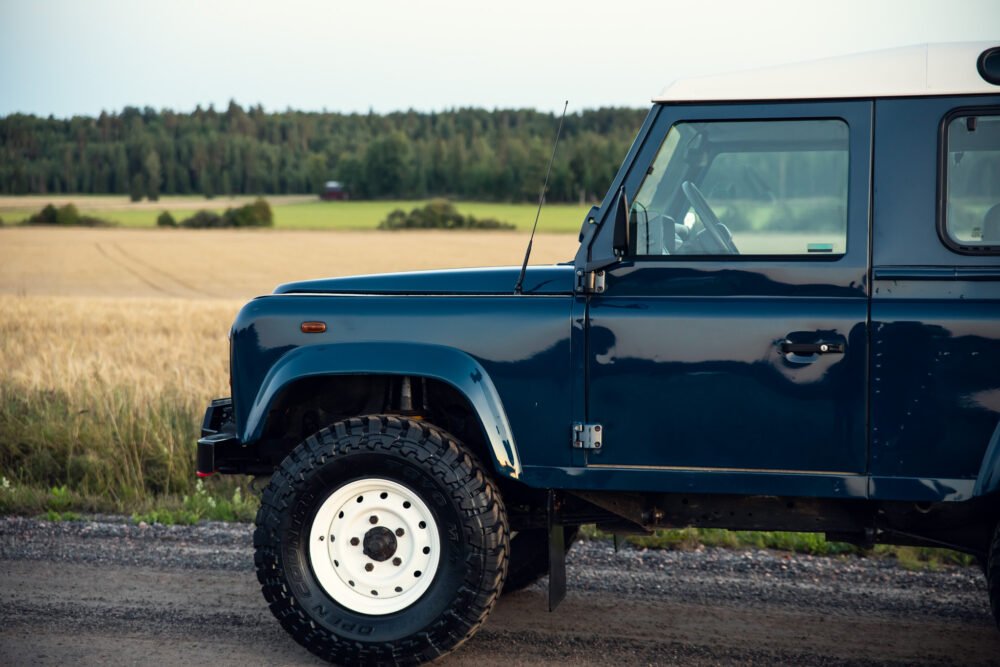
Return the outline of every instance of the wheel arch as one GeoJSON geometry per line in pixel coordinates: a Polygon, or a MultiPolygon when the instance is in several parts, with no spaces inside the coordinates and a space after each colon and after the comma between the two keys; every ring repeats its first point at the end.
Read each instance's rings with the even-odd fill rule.
{"type": "MultiPolygon", "coordinates": [[[[269,370],[256,395],[245,422],[240,429],[240,440],[245,443],[258,442],[273,425],[274,416],[304,390],[333,391],[351,379],[409,378],[426,382],[450,392],[461,401],[478,426],[472,433],[455,433],[456,437],[466,436],[468,446],[492,466],[498,476],[517,480],[521,474],[521,464],[508,419],[498,392],[489,375],[475,359],[461,350],[443,346],[413,343],[367,342],[320,345],[298,348],[287,353],[269,370]]],[[[340,413],[340,417],[357,416],[363,413],[355,409],[340,413]]]]}

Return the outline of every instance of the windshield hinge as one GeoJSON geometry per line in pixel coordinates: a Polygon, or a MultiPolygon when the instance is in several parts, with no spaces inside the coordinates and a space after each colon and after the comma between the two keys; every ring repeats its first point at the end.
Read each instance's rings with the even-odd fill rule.
{"type": "Polygon", "coordinates": [[[576,422],[572,426],[572,438],[573,448],[594,450],[602,448],[603,430],[601,424],[588,424],[576,422]]]}
{"type": "Polygon", "coordinates": [[[582,293],[594,293],[599,294],[605,292],[605,271],[601,269],[593,271],[585,271],[581,270],[577,270],[577,278],[576,291],[582,293]]]}

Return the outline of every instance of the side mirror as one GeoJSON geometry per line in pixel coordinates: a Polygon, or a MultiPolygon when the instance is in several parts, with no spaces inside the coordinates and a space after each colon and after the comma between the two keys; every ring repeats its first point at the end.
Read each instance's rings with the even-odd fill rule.
{"type": "Polygon", "coordinates": [[[624,186],[620,189],[616,207],[614,221],[613,250],[617,256],[622,256],[628,253],[630,246],[629,206],[624,186]]]}

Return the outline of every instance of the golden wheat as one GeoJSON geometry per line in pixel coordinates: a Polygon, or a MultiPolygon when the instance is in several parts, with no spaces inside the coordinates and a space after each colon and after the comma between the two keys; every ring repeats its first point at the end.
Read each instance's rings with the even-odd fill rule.
{"type": "Polygon", "coordinates": [[[118,298],[23,297],[0,295],[0,465],[2,475],[27,483],[62,485],[124,501],[159,492],[182,492],[189,487],[198,414],[210,397],[227,394],[226,333],[240,302],[118,298]]]}
{"type": "Polygon", "coordinates": [[[134,298],[19,297],[0,294],[0,355],[3,381],[31,391],[58,390],[87,395],[94,386],[129,386],[142,398],[154,397],[168,390],[195,397],[226,391],[227,331],[242,302],[223,301],[134,298]]]}
{"type": "MultiPolygon", "coordinates": [[[[139,296],[203,299],[223,298],[246,299],[272,291],[276,284],[293,280],[396,271],[498,265],[520,265],[526,242],[525,235],[507,232],[464,232],[430,231],[404,232],[352,231],[201,230],[49,228],[0,228],[0,293],[24,295],[139,296]]],[[[564,233],[537,236],[532,255],[533,263],[551,263],[572,258],[576,237],[564,233]]]]}

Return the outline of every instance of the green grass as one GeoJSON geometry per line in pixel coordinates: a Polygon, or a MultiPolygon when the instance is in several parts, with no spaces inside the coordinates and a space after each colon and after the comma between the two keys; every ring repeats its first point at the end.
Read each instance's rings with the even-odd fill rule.
{"type": "Polygon", "coordinates": [[[163,503],[151,510],[133,513],[132,518],[135,522],[157,523],[168,525],[182,524],[191,525],[203,520],[209,520],[233,522],[251,522],[255,516],[260,503],[255,496],[245,494],[238,485],[228,494],[224,493],[220,487],[210,488],[199,478],[191,495],[182,496],[179,505],[163,503]]]}
{"type": "MultiPolygon", "coordinates": [[[[694,550],[704,547],[736,549],[748,548],[763,549],[823,556],[841,556],[852,555],[895,559],[904,568],[913,570],[936,569],[946,565],[971,566],[976,560],[970,555],[946,549],[923,547],[880,545],[868,549],[841,542],[828,541],[823,534],[779,531],[736,531],[708,528],[683,528],[679,529],[659,529],[648,535],[635,535],[625,537],[626,542],[639,548],[677,550],[694,550]]],[[[611,535],[591,525],[582,527],[581,536],[585,539],[611,539],[611,535]]]]}
{"type": "MultiPolygon", "coordinates": [[[[393,209],[400,208],[406,211],[426,203],[426,201],[348,201],[344,202],[300,201],[288,201],[282,197],[269,197],[275,219],[275,229],[340,230],[373,230],[393,209]]],[[[132,208],[125,205],[108,208],[109,197],[73,197],[81,214],[108,220],[125,227],[155,227],[157,216],[164,210],[168,211],[179,221],[192,214],[190,197],[162,197],[156,205],[146,208],[132,208]],[[177,206],[183,201],[183,209],[177,206]]],[[[480,218],[492,218],[512,223],[520,230],[530,230],[538,205],[526,203],[455,202],[459,213],[480,218]]],[[[545,204],[539,222],[539,231],[551,233],[577,233],[590,206],[572,204],[545,204]]],[[[20,222],[49,202],[43,197],[26,197],[16,206],[0,207],[0,218],[8,225],[20,222]]],[[[204,201],[204,209],[221,213],[234,203],[224,197],[204,201]]]]}
{"type": "Polygon", "coordinates": [[[105,513],[130,515],[133,521],[169,525],[191,525],[203,520],[235,522],[251,522],[259,505],[258,498],[245,492],[246,477],[214,477],[205,481],[197,480],[189,494],[168,494],[136,496],[128,501],[70,489],[64,486],[46,488],[37,484],[21,484],[0,476],[0,514],[36,516],[51,521],[75,521],[83,519],[85,514],[105,513]]]}

